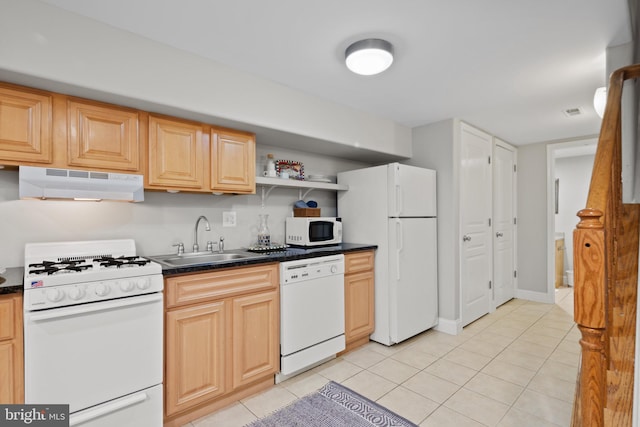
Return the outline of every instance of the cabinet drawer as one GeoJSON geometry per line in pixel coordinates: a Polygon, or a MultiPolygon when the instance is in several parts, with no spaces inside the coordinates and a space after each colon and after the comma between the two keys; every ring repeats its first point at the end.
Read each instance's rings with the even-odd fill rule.
{"type": "Polygon", "coordinates": [[[179,306],[258,291],[277,289],[279,281],[278,264],[274,263],[251,267],[243,267],[219,270],[211,272],[166,278],[165,291],[167,307],[179,306]]]}
{"type": "Polygon", "coordinates": [[[365,251],[349,253],[345,254],[345,274],[347,274],[371,270],[374,266],[374,253],[373,249],[368,251],[365,251]]]}

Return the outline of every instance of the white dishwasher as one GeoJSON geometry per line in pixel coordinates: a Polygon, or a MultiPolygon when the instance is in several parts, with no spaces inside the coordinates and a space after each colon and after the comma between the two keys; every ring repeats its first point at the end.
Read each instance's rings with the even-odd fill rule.
{"type": "Polygon", "coordinates": [[[334,255],[283,262],[280,265],[281,324],[280,335],[281,359],[281,371],[276,377],[276,383],[314,366],[323,361],[335,356],[339,352],[345,349],[344,272],[344,254],[334,255]]]}

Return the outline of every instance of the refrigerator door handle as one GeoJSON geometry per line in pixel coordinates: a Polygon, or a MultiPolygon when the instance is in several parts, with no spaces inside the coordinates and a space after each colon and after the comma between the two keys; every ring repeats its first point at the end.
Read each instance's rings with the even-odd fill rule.
{"type": "Polygon", "coordinates": [[[396,219],[397,242],[396,258],[396,272],[397,280],[400,280],[400,262],[401,252],[403,249],[402,224],[400,220],[396,219]]]}
{"type": "Polygon", "coordinates": [[[400,217],[403,211],[402,188],[400,174],[400,169],[399,165],[395,164],[393,170],[393,182],[392,187],[394,192],[395,200],[394,199],[395,206],[390,207],[394,210],[393,217],[400,217]]]}

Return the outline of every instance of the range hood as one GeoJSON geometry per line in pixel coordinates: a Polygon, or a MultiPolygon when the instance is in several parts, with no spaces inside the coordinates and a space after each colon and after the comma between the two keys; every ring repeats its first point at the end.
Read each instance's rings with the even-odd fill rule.
{"type": "Polygon", "coordinates": [[[143,180],[142,175],[77,170],[41,167],[19,166],[19,198],[55,199],[94,200],[114,200],[135,202],[144,201],[143,180]]]}

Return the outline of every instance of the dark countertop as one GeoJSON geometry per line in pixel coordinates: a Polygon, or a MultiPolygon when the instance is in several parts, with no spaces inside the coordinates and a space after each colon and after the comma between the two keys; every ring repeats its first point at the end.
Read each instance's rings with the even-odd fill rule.
{"type": "Polygon", "coordinates": [[[180,267],[171,267],[160,264],[164,267],[162,271],[164,276],[208,271],[218,269],[261,264],[275,262],[281,262],[302,259],[333,255],[366,250],[376,249],[378,245],[364,244],[342,243],[343,244],[333,246],[313,248],[298,248],[290,247],[285,250],[265,253],[263,257],[237,260],[209,265],[203,265],[180,267]]]}
{"type": "Polygon", "coordinates": [[[22,292],[24,288],[23,281],[24,271],[24,267],[11,267],[6,269],[5,273],[0,274],[0,294],[7,294],[11,293],[22,292]]]}

